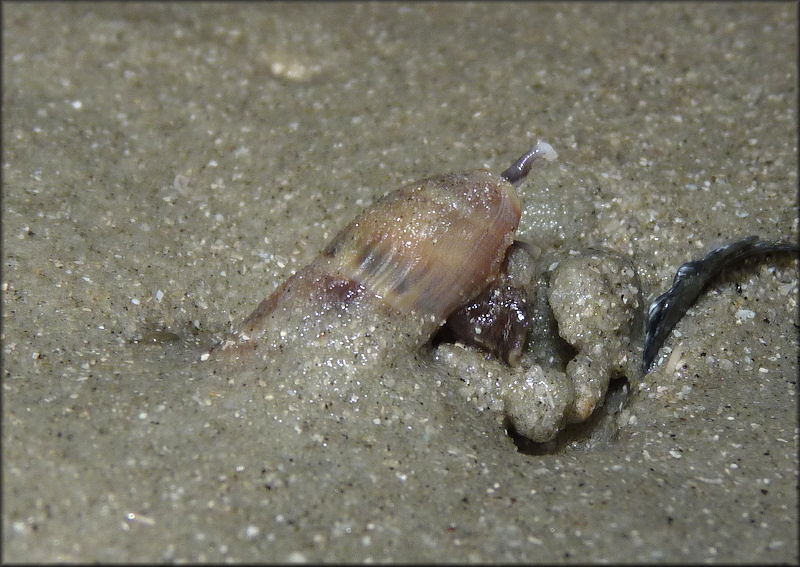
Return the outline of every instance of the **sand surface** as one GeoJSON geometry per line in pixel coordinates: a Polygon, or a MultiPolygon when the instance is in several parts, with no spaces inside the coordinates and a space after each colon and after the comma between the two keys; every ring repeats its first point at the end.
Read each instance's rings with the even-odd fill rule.
{"type": "MultiPolygon", "coordinates": [[[[395,371],[348,374],[350,405],[309,403],[265,369],[232,369],[200,362],[200,352],[239,323],[289,275],[313,259],[341,226],[384,192],[416,178],[483,167],[499,173],[540,137],[557,148],[559,159],[537,168],[519,190],[524,207],[519,236],[563,252],[603,246],[632,259],[648,301],[669,287],[677,266],[723,243],[753,234],[769,239],[797,239],[797,6],[790,3],[726,4],[222,4],[4,3],[2,143],[3,561],[714,561],[798,562],[798,260],[774,256],[725,271],[678,326],[649,376],[614,386],[604,414],[543,448],[513,443],[496,412],[483,411],[437,369],[431,353],[400,352],[395,371]]],[[[300,344],[274,368],[314,366],[300,344]]]]}

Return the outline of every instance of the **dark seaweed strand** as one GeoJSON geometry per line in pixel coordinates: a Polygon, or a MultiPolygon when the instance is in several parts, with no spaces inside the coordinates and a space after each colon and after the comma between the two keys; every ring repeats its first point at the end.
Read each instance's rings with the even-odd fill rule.
{"type": "Polygon", "coordinates": [[[792,252],[797,253],[800,249],[797,243],[760,241],[758,236],[751,236],[744,239],[715,249],[702,259],[685,263],[678,269],[671,288],[652,302],[647,316],[645,345],[643,356],[643,372],[647,373],[658,351],[677,323],[698,297],[710,280],[726,268],[749,257],[774,253],[792,252]]]}

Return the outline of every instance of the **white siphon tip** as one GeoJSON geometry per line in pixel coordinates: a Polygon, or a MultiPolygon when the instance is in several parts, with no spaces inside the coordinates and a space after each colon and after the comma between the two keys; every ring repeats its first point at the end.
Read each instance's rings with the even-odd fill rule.
{"type": "Polygon", "coordinates": [[[558,155],[554,149],[549,143],[541,141],[537,141],[537,144],[535,148],[536,153],[545,159],[549,161],[557,159],[558,155]]]}

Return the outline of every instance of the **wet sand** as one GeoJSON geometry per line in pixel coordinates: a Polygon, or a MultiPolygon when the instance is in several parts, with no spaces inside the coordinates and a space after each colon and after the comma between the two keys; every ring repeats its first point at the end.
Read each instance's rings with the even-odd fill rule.
{"type": "Polygon", "coordinates": [[[531,446],[508,436],[500,415],[482,408],[439,370],[431,353],[401,353],[393,371],[365,370],[342,379],[352,402],[324,404],[300,395],[284,380],[287,370],[316,364],[302,345],[270,367],[236,369],[199,362],[202,349],[223,337],[290,274],[309,262],[358,211],[392,188],[421,177],[483,167],[499,173],[540,137],[557,148],[559,160],[536,169],[518,191],[525,207],[518,236],[562,252],[602,246],[632,259],[648,301],[668,288],[679,265],[723,243],[755,234],[767,239],[797,239],[797,10],[794,4],[290,4],[32,4],[3,4],[3,560],[8,561],[587,561],[798,562],[798,263],[787,256],[747,262],[720,275],[667,341],[656,369],[641,380],[617,381],[602,413],[549,446],[531,446]]]}

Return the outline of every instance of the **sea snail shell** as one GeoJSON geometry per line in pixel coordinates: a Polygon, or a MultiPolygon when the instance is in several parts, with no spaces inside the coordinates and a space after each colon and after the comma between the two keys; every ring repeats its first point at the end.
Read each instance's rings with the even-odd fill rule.
{"type": "Polygon", "coordinates": [[[514,188],[528,173],[534,160],[540,157],[553,160],[557,155],[549,144],[540,142],[500,176],[481,170],[438,176],[411,183],[388,194],[363,211],[333,239],[313,262],[295,274],[259,305],[233,337],[213,349],[244,351],[258,348],[268,333],[267,321],[281,311],[302,306],[312,315],[333,306],[367,297],[374,298],[383,308],[417,316],[424,327],[419,336],[426,340],[443,324],[448,316],[484,290],[500,274],[507,251],[513,242],[521,214],[521,204],[514,188]]]}

